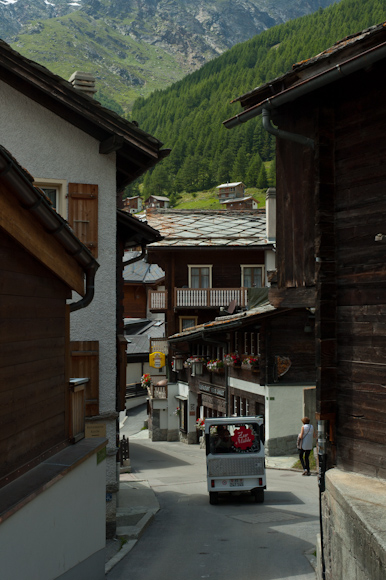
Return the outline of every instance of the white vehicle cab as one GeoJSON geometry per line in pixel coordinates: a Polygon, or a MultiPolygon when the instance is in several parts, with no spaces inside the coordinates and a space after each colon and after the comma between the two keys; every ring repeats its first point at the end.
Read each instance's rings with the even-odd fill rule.
{"type": "Polygon", "coordinates": [[[260,415],[255,417],[233,417],[205,418],[205,431],[207,474],[207,481],[210,504],[218,503],[219,493],[241,492],[248,491],[252,493],[256,502],[264,502],[264,491],[266,487],[264,442],[263,433],[263,419],[260,415]]]}

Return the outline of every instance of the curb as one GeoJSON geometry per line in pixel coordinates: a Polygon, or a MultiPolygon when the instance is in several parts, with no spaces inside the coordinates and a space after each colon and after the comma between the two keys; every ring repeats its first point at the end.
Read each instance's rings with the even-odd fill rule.
{"type": "Polygon", "coordinates": [[[119,562],[132,550],[143,533],[148,526],[153,520],[159,509],[154,509],[144,514],[136,526],[121,526],[117,528],[116,535],[118,539],[126,540],[126,543],[122,547],[105,565],[105,575],[109,573],[114,566],[119,562]]]}

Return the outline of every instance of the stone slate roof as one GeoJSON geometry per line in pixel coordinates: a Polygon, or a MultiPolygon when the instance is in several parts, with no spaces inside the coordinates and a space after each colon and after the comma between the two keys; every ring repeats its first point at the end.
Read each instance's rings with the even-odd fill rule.
{"type": "MultiPolygon", "coordinates": [[[[151,284],[162,280],[165,276],[164,271],[156,264],[148,264],[143,260],[124,266],[123,273],[123,278],[125,282],[135,282],[147,284],[151,284]]],[[[125,252],[125,259],[127,256],[128,259],[136,257],[140,252],[125,252]]]]}
{"type": "Polygon", "coordinates": [[[150,244],[150,247],[197,247],[206,246],[219,247],[236,246],[240,247],[259,246],[269,247],[266,236],[266,218],[265,209],[257,210],[238,210],[234,212],[221,210],[216,211],[204,210],[181,210],[159,209],[147,211],[146,216],[147,221],[150,226],[160,231],[163,240],[150,244]]]}

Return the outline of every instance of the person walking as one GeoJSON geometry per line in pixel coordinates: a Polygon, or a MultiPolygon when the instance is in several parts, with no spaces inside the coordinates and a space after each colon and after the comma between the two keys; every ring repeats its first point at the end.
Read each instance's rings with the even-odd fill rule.
{"type": "Polygon", "coordinates": [[[299,457],[303,470],[303,476],[307,475],[308,477],[310,474],[310,469],[309,460],[310,452],[312,448],[313,444],[313,437],[314,431],[313,427],[310,423],[310,419],[307,417],[302,418],[302,423],[303,423],[299,437],[300,441],[299,457]]]}

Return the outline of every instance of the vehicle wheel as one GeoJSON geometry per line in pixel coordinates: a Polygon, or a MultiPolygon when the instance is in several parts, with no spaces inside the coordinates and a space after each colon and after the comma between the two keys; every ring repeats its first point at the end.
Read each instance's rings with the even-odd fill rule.
{"type": "Polygon", "coordinates": [[[217,505],[218,503],[218,492],[209,492],[209,501],[211,505],[217,505]]]}
{"type": "Polygon", "coordinates": [[[264,489],[262,488],[257,488],[252,491],[256,503],[263,503],[264,501],[264,489]]]}

